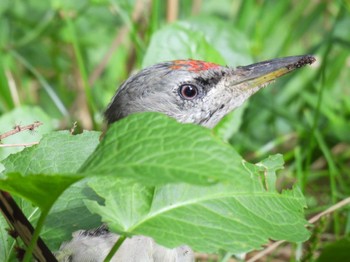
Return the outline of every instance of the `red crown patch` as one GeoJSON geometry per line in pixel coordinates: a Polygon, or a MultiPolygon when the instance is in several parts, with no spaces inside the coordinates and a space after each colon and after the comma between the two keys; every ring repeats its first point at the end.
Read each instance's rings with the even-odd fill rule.
{"type": "Polygon", "coordinates": [[[220,65],[208,62],[198,60],[194,60],[191,59],[187,60],[175,60],[171,66],[170,67],[171,69],[176,70],[186,70],[195,72],[218,68],[220,67],[220,65]]]}

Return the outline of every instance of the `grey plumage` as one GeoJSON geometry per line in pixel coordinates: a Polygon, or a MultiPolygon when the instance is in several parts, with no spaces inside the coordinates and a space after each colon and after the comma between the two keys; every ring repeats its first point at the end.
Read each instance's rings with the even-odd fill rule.
{"type": "MultiPolygon", "coordinates": [[[[108,253],[119,237],[118,235],[110,232],[105,225],[104,225],[96,229],[88,230],[82,230],[74,232],[72,241],[61,244],[60,251],[55,254],[59,262],[103,262],[108,253]]],[[[192,250],[187,246],[182,246],[172,249],[166,248],[157,244],[154,240],[149,237],[141,236],[134,236],[125,240],[122,245],[112,259],[111,262],[190,262],[194,261],[194,255],[192,250]]]]}
{"type": "Polygon", "coordinates": [[[180,122],[187,123],[193,123],[212,128],[220,121],[223,116],[240,106],[252,95],[272,81],[281,76],[297,68],[313,61],[311,56],[297,56],[271,60],[243,67],[239,67],[235,69],[201,61],[193,60],[179,60],[161,63],[146,68],[141,71],[124,82],[113,98],[105,113],[106,119],[109,124],[118,120],[132,113],[141,112],[160,112],[176,119],[180,122]],[[180,90],[184,85],[190,85],[197,89],[198,93],[195,97],[188,99],[181,95],[180,90]]]}

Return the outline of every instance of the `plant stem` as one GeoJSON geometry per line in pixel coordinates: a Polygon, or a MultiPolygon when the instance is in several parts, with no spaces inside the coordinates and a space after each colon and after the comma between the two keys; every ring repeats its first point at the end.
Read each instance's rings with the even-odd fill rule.
{"type": "Polygon", "coordinates": [[[30,262],[32,257],[32,253],[34,248],[37,244],[38,238],[44,224],[44,220],[45,221],[48,214],[49,209],[42,211],[39,218],[35,229],[29,245],[28,246],[23,259],[23,262],[30,262]]]}
{"type": "Polygon", "coordinates": [[[120,235],[119,238],[110,251],[104,260],[104,262],[108,262],[112,259],[114,255],[120,247],[124,241],[125,241],[126,237],[125,235],[120,235]]]}

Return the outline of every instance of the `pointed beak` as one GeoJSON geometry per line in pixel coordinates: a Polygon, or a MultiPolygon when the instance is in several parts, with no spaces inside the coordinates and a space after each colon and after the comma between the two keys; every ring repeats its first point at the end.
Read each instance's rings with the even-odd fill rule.
{"type": "Polygon", "coordinates": [[[304,66],[308,64],[311,64],[317,60],[312,55],[302,55],[300,56],[294,56],[274,59],[253,64],[247,66],[243,66],[237,67],[234,71],[234,85],[241,85],[245,89],[259,89],[265,86],[269,83],[278,78],[288,73],[304,66]]]}

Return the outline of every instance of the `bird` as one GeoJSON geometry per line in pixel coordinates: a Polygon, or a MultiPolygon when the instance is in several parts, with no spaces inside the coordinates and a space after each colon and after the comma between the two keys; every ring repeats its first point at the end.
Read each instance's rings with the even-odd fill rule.
{"type": "MultiPolygon", "coordinates": [[[[307,64],[312,64],[316,59],[310,55],[301,55],[274,59],[235,68],[219,65],[214,63],[191,59],[162,62],[145,68],[129,78],[121,85],[112,99],[105,112],[106,123],[109,125],[133,113],[148,112],[158,112],[169,116],[182,123],[192,123],[212,129],[224,116],[242,105],[249,97],[281,76],[307,64]]],[[[96,229],[90,230],[83,230],[73,233],[73,239],[63,244],[57,256],[60,262],[81,262],[86,261],[97,262],[102,261],[119,237],[118,235],[111,232],[104,225],[96,229]]],[[[157,244],[150,237],[142,236],[135,236],[126,240],[111,261],[115,262],[119,261],[132,262],[140,261],[151,262],[189,262],[194,261],[194,254],[190,247],[182,246],[172,249],[167,248],[157,244]]]]}
{"type": "Polygon", "coordinates": [[[257,63],[251,65],[232,68],[208,62],[195,60],[178,60],[161,63],[145,68],[125,81],[117,91],[105,113],[106,121],[110,124],[133,113],[140,112],[159,112],[167,115],[182,123],[191,123],[201,125],[205,127],[212,128],[227,114],[240,106],[252,95],[279,77],[298,68],[314,62],[315,58],[309,55],[280,58],[257,63]]]}
{"type": "MultiPolygon", "coordinates": [[[[162,113],[171,117],[182,123],[190,123],[200,125],[207,128],[212,128],[226,115],[243,104],[252,95],[278,78],[294,70],[313,63],[316,59],[311,55],[302,55],[274,59],[235,68],[219,65],[211,62],[189,59],[162,62],[145,68],[128,78],[117,90],[105,112],[105,118],[108,126],[131,114],[143,112],[155,112],[162,113]]],[[[60,248],[55,254],[55,258],[40,237],[32,253],[38,261],[81,262],[99,262],[103,260],[118,239],[118,235],[109,231],[105,224],[95,229],[77,231],[72,234],[72,240],[63,243],[60,248]]],[[[156,243],[152,238],[145,236],[134,236],[127,239],[113,257],[112,262],[122,261],[129,262],[137,261],[152,262],[187,262],[194,261],[194,254],[190,247],[182,246],[172,249],[164,247],[156,243]]],[[[0,210],[24,243],[28,245],[33,236],[34,229],[9,193],[0,191],[0,210]]]]}

